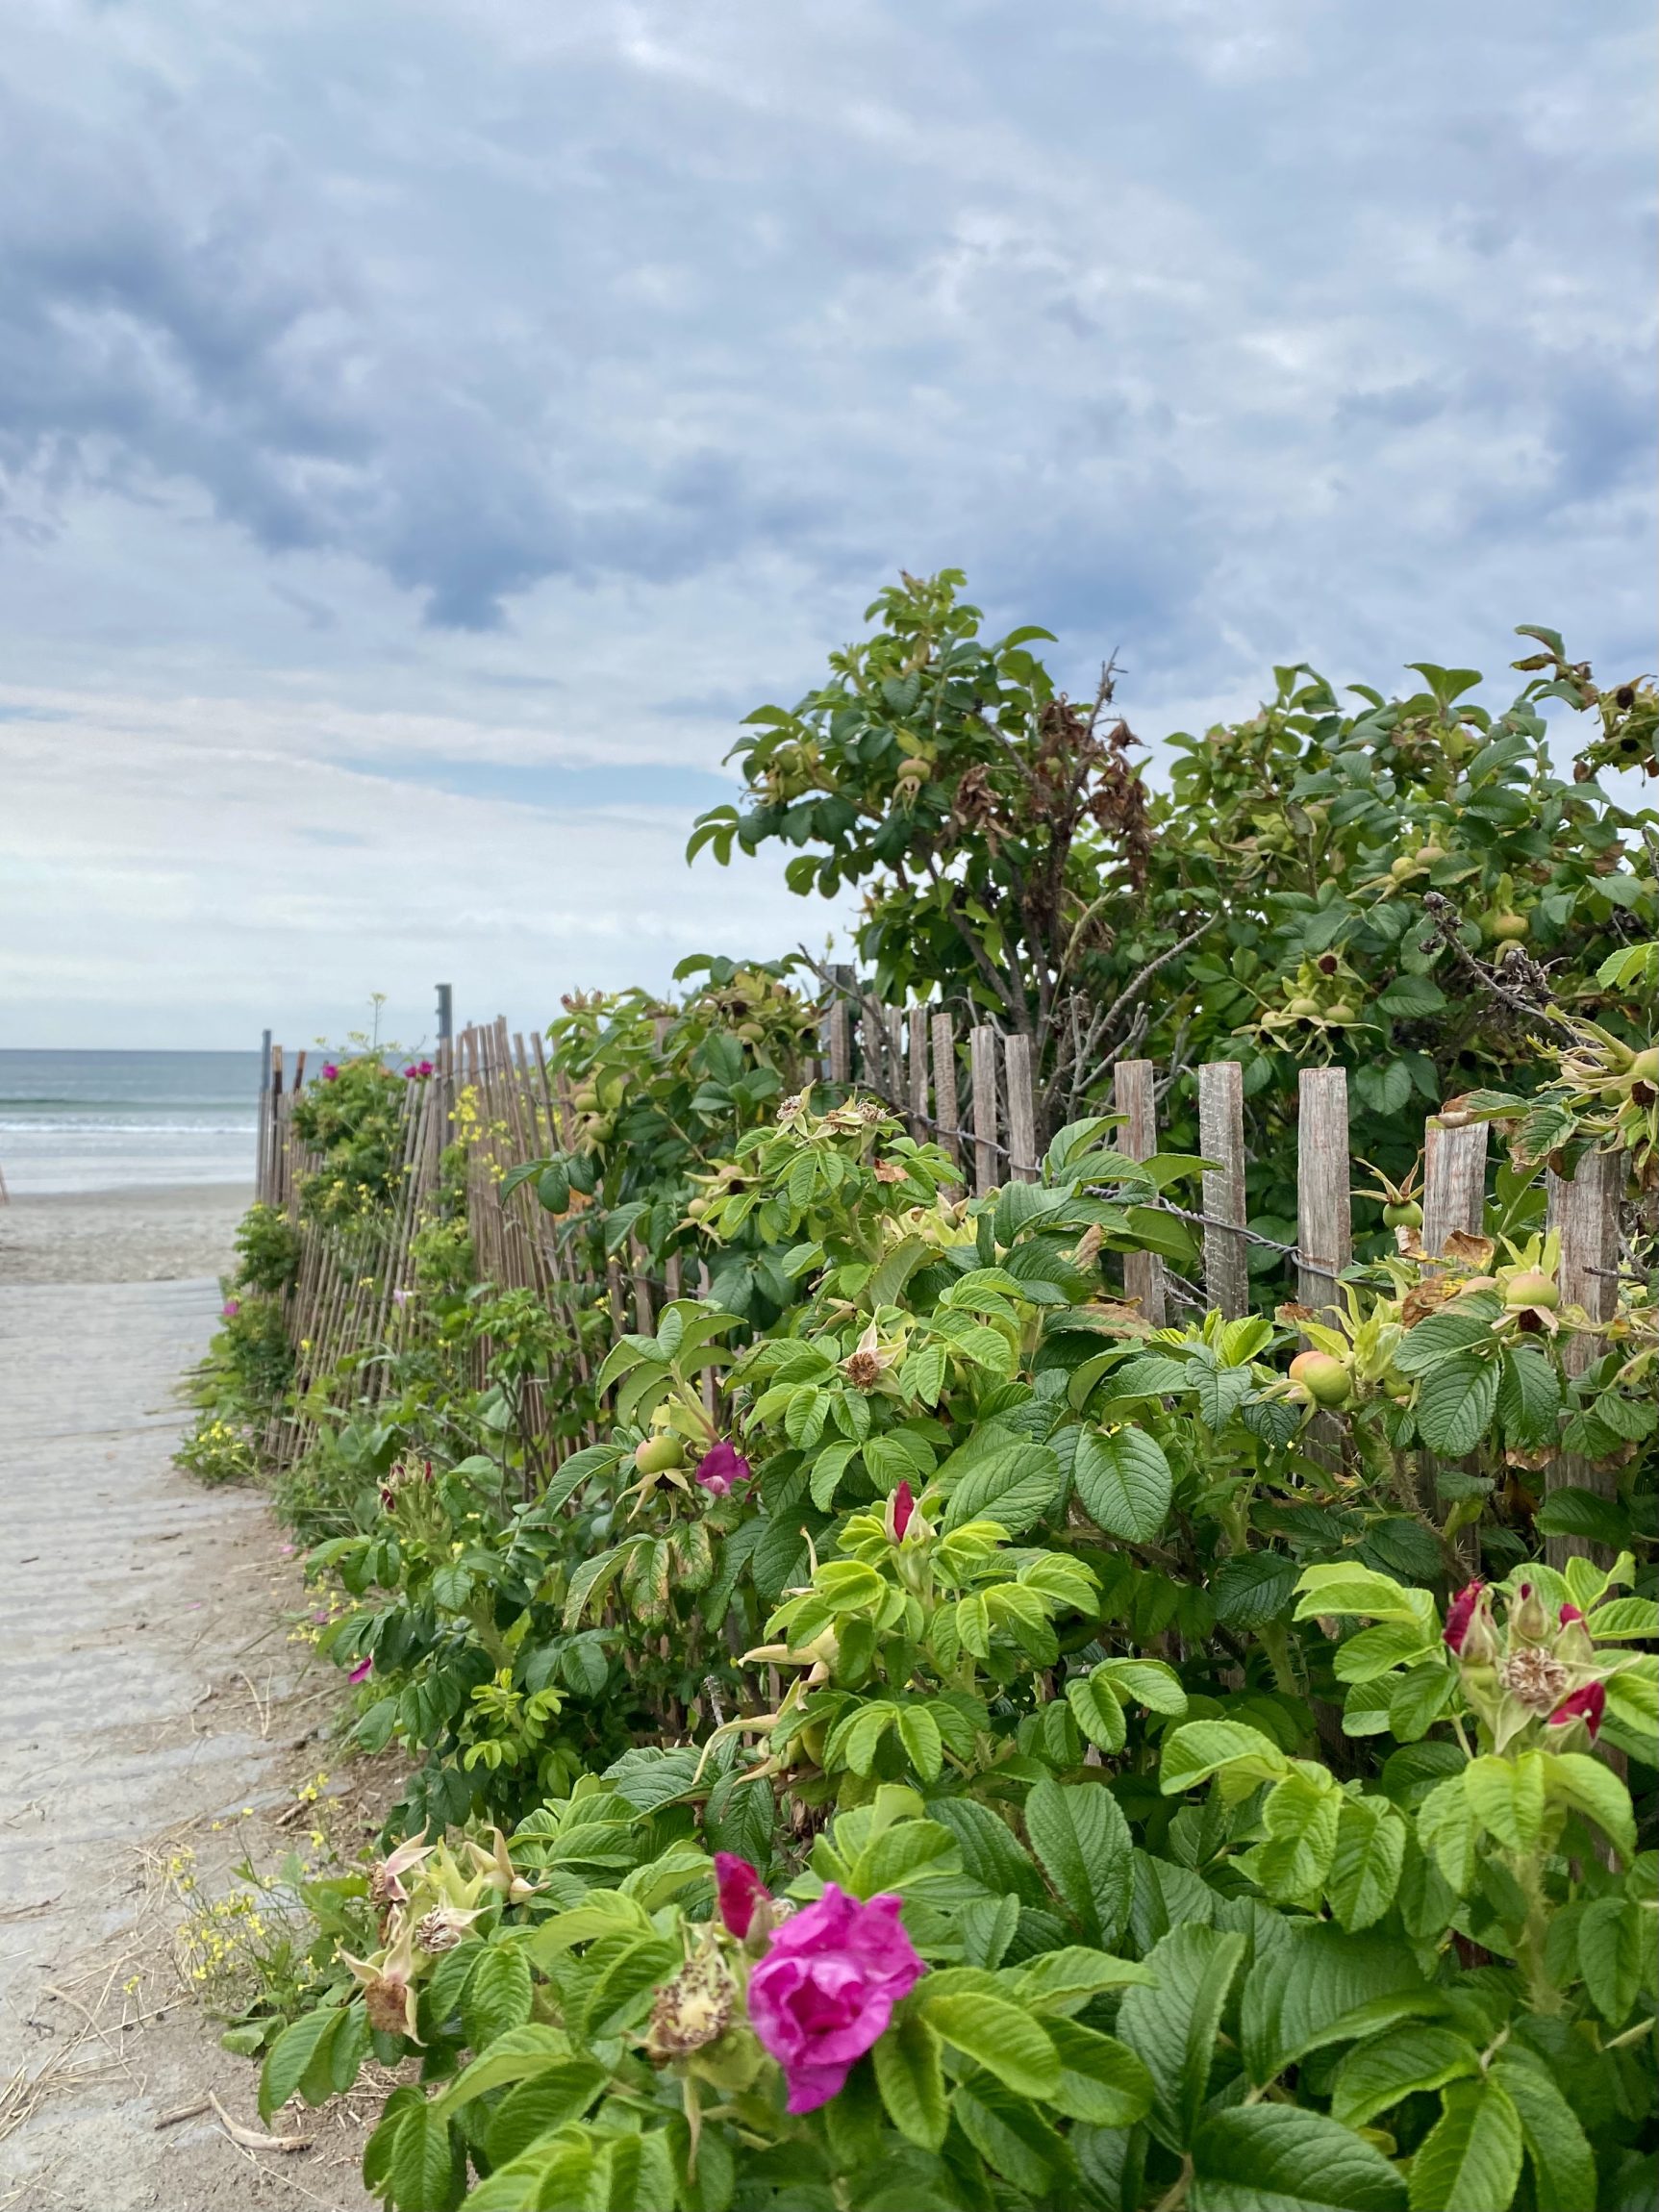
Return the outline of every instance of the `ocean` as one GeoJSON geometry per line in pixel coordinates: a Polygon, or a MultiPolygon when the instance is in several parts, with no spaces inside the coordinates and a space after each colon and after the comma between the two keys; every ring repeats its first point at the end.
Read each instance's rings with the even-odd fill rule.
{"type": "Polygon", "coordinates": [[[260,1058],[258,1051],[0,1050],[0,1172],[13,1196],[175,1185],[251,1184],[254,1169],[260,1058]]]}

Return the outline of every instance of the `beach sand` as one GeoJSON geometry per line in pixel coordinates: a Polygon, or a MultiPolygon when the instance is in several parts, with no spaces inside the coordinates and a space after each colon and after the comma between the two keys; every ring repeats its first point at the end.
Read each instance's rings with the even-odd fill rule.
{"type": "Polygon", "coordinates": [[[252,1198],[251,1188],[234,1185],[180,1185],[89,1194],[15,1194],[0,1208],[0,1285],[175,1281],[217,1277],[235,1265],[234,1230],[252,1198]]]}
{"type": "MultiPolygon", "coordinates": [[[[356,2171],[373,2098],[280,2118],[274,2132],[312,2139],[313,2148],[290,2157],[234,2144],[211,2103],[257,2134],[254,2066],[223,2051],[173,1953],[187,1910],[233,1886],[238,1856],[270,1869],[317,1818],[297,1795],[320,1771],[348,1765],[330,1752],[339,1678],[289,1634],[306,1596],[263,1496],[251,1489],[206,1489],[169,1464],[188,1413],[178,1387],[213,1333],[243,1191],[183,1189],[15,1200],[0,1211],[0,2206],[30,2212],[219,2212],[241,2206],[367,2206],[356,2171]]],[[[379,1814],[353,1795],[331,1820],[343,1849],[355,1853],[379,1814]]],[[[363,1785],[353,1770],[334,1775],[327,1793],[363,1785]]]]}

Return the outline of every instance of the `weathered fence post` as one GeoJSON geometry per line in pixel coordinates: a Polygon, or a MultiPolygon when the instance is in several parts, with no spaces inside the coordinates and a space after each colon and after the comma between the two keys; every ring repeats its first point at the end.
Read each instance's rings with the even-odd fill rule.
{"type": "MultiPolygon", "coordinates": [[[[1152,1158],[1157,1148],[1153,1063],[1145,1060],[1119,1061],[1114,1071],[1115,1109],[1128,1118],[1119,1139],[1124,1155],[1140,1162],[1152,1158]]],[[[1138,1305],[1142,1316],[1157,1328],[1166,1325],[1166,1302],[1163,1262],[1153,1253],[1125,1253],[1123,1264],[1126,1301],[1138,1305]]]]}
{"type": "Polygon", "coordinates": [[[1199,1154],[1219,1164],[1201,1175],[1201,1209],[1206,1219],[1204,1233],[1204,1273],[1207,1300],[1231,1320],[1248,1312],[1247,1242],[1234,1231],[1244,1227],[1247,1212],[1243,1105],[1243,1068],[1237,1060],[1203,1064],[1198,1070],[1199,1154]]]}
{"type": "MultiPolygon", "coordinates": [[[[1594,1321],[1610,1320],[1617,1308],[1619,1244],[1619,1207],[1627,1169],[1622,1151],[1584,1153],[1572,1177],[1567,1181],[1546,1170],[1547,1226],[1562,1239],[1558,1281],[1563,1304],[1579,1304],[1594,1321]]],[[[1551,1463],[1546,1474],[1546,1494],[1571,1485],[1610,1498],[1615,1491],[1614,1474],[1578,1455],[1564,1454],[1551,1463]]],[[[1547,1536],[1545,1556],[1559,1571],[1571,1555],[1586,1556],[1605,1568],[1613,1561],[1609,1548],[1578,1536],[1547,1536]]],[[[1579,1334],[1567,1341],[1562,1362],[1570,1374],[1580,1374],[1599,1355],[1599,1340],[1579,1334]]]]}
{"type": "Polygon", "coordinates": [[[936,1131],[942,1144],[954,1161],[961,1162],[960,1116],[953,1019],[948,1013],[939,1013],[932,1019],[932,1047],[936,1131]]]}
{"type": "Polygon", "coordinates": [[[861,997],[860,1020],[861,1080],[864,1087],[878,1092],[885,1092],[882,1068],[882,1031],[874,1002],[867,995],[861,997]]]}
{"type": "Polygon", "coordinates": [[[267,1202],[269,1181],[269,1158],[271,1150],[271,1107],[272,1032],[267,1026],[263,1032],[262,1038],[255,1189],[256,1202],[267,1202]]]}
{"type": "Polygon", "coordinates": [[[974,1194],[982,1196],[996,1186],[997,1099],[996,1069],[997,1031],[990,1025],[975,1025],[970,1032],[970,1069],[974,1144],[974,1194]]]}
{"type": "Polygon", "coordinates": [[[929,1093],[927,1028],[928,1018],[925,1008],[918,1006],[910,1011],[908,1018],[908,1067],[911,1134],[919,1144],[927,1140],[929,1093]]]}
{"type": "Polygon", "coordinates": [[[838,965],[831,969],[835,987],[827,1013],[829,1077],[832,1083],[845,1087],[851,1083],[851,1034],[850,1012],[844,993],[853,980],[853,971],[849,967],[838,965]]]}
{"type": "Polygon", "coordinates": [[[1039,1179],[1040,1169],[1032,1068],[1031,1041],[1027,1035],[1018,1033],[1007,1036],[1004,1045],[1004,1068],[1008,1103],[1008,1137],[1010,1155],[1010,1171],[1013,1179],[1034,1182],[1039,1179]]]}
{"type": "Polygon", "coordinates": [[[1488,1125],[1485,1121],[1447,1127],[1437,1115],[1425,1124],[1422,1244],[1425,1257],[1434,1258],[1444,1254],[1447,1239],[1454,1233],[1479,1234],[1484,1217],[1488,1125]]]}
{"type": "Polygon", "coordinates": [[[1335,1067],[1301,1070],[1299,1085],[1297,1202],[1297,1295],[1300,1302],[1324,1320],[1343,1311],[1337,1279],[1352,1259],[1346,1070],[1335,1067]]]}

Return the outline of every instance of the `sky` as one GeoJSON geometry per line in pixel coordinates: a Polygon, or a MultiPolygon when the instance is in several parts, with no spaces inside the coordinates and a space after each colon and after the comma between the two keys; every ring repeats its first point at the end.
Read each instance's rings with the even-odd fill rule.
{"type": "Polygon", "coordinates": [[[345,1033],[383,992],[386,1028],[407,1043],[431,1032],[431,984],[452,981],[459,1014],[543,1023],[571,988],[660,986],[692,951],[779,955],[845,922],[847,910],[790,895],[779,860],[682,864],[692,815],[734,792],[719,765],[745,712],[801,695],[896,570],[963,566],[991,624],[1046,623],[1057,674],[1080,690],[1116,649],[1126,715],[1147,740],[1249,711],[1286,660],[1391,689],[1415,659],[1487,668],[1507,699],[1515,623],[1551,622],[1611,680],[1654,667],[1653,18],[1648,0],[9,0],[0,88],[0,1044],[225,1046],[345,1033]]]}

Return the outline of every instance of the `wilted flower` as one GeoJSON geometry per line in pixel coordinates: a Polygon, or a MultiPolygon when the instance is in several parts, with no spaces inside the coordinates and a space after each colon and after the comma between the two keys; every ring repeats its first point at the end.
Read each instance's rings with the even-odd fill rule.
{"type": "Polygon", "coordinates": [[[685,2056],[720,2039],[732,2023],[737,1991],[734,1976],[716,1952],[711,1951],[691,1960],[658,1994],[645,2043],[646,2054],[659,2064],[673,2058],[685,2056]]]}
{"type": "Polygon", "coordinates": [[[769,1899],[770,1894],[756,1871],[747,1861],[721,1850],[714,1858],[719,1914],[727,1930],[740,1941],[747,1937],[758,1904],[769,1899]]]}
{"type": "Polygon", "coordinates": [[[784,2070],[789,2091],[788,2109],[796,2115],[816,2109],[840,2092],[852,2066],[885,2033],[895,2006],[925,1970],[901,1923],[901,1898],[887,1893],[861,1904],[831,1883],[820,1898],[782,1924],[751,1975],[748,1992],[749,2018],[762,2044],[784,2070]]]}
{"type": "Polygon", "coordinates": [[[415,1942],[421,1950],[430,1955],[438,1955],[457,1948],[483,1908],[465,1910],[450,1906],[439,1906],[426,1913],[415,1928],[415,1942]]]}
{"type": "Polygon", "coordinates": [[[538,1887],[517,1873],[512,1865],[506,1840],[499,1828],[493,1825],[486,1831],[491,1840],[491,1849],[488,1852],[476,1842],[468,1839],[465,1847],[485,1885],[496,1891],[507,1902],[519,1903],[535,1895],[538,1887]]]}
{"type": "Polygon", "coordinates": [[[413,1930],[401,1919],[387,1949],[366,1961],[342,1950],[337,1954],[362,1987],[369,2028],[419,2041],[415,2033],[417,1998],[414,1983],[413,1930]]]}
{"type": "Polygon", "coordinates": [[[1599,1680],[1587,1683],[1565,1698],[1549,1715],[1548,1725],[1552,1728],[1565,1728],[1576,1722],[1583,1722],[1591,1741],[1595,1741],[1602,1723],[1606,1702],[1606,1693],[1603,1685],[1599,1680]]]}
{"type": "Polygon", "coordinates": [[[1445,1644],[1455,1653],[1462,1653],[1470,1622],[1486,1587],[1485,1583],[1477,1578],[1467,1585],[1455,1597],[1448,1608],[1444,1634],[1445,1644]]]}
{"type": "Polygon", "coordinates": [[[419,1866],[437,1847],[424,1842],[425,1828],[416,1836],[397,1846],[388,1858],[375,1865],[368,1877],[368,1898],[377,1908],[383,1908],[389,1904],[406,1902],[408,1894],[402,1881],[403,1874],[419,1866]]]}
{"type": "Polygon", "coordinates": [[[695,1470],[695,1481],[715,1496],[724,1496],[739,1483],[748,1481],[751,1475],[750,1464],[728,1440],[720,1440],[716,1443],[704,1456],[695,1470]]]}

